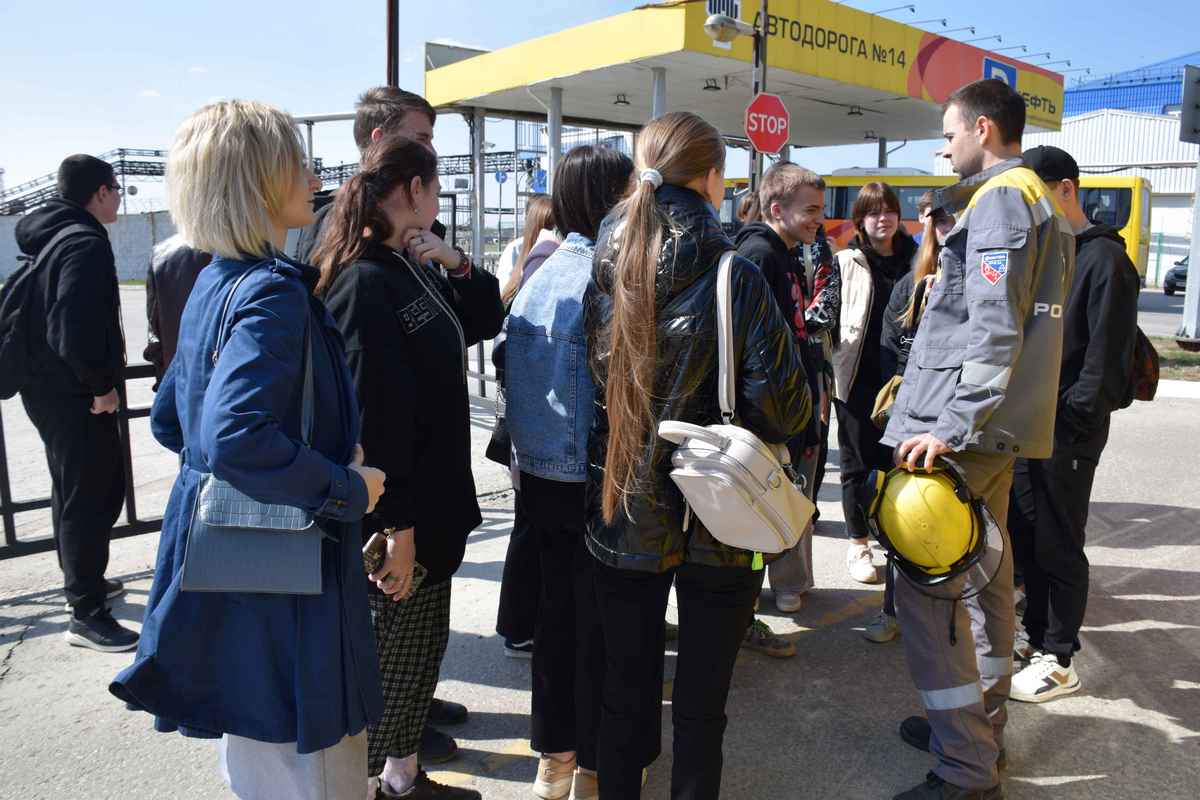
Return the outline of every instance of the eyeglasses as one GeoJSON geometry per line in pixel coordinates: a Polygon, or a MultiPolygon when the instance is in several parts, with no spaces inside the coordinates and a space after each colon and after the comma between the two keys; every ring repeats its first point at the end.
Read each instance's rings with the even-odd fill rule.
{"type": "Polygon", "coordinates": [[[124,191],[123,187],[117,184],[109,184],[108,187],[119,195],[123,195],[124,191]]]}

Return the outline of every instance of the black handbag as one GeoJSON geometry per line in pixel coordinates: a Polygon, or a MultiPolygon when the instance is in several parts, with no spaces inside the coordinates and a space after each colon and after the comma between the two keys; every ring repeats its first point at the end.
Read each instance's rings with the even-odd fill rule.
{"type": "Polygon", "coordinates": [[[484,454],[487,459],[506,467],[510,467],[511,455],[511,440],[506,422],[504,389],[498,382],[497,389],[497,396],[495,416],[493,429],[484,454]]]}
{"type": "MultiPolygon", "coordinates": [[[[181,590],[200,592],[234,592],[313,595],[322,593],[322,542],[328,536],[317,526],[313,514],[299,507],[257,501],[211,473],[202,473],[187,539],[181,575],[181,590]]],[[[315,413],[311,319],[306,331],[302,400],[301,441],[310,446],[315,413]]],[[[226,322],[233,296],[241,283],[254,268],[237,278],[229,293],[223,308],[217,342],[212,357],[215,366],[226,337],[226,322]]]]}

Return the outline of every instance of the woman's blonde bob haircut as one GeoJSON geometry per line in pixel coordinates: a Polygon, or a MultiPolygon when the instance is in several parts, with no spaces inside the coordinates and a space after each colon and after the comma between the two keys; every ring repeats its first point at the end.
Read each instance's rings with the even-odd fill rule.
{"type": "Polygon", "coordinates": [[[273,107],[256,101],[226,100],[203,106],[180,126],[169,154],[166,171],[170,212],[182,239],[194,248],[227,258],[269,257],[276,228],[272,221],[282,210],[304,164],[305,157],[298,130],[291,116],[273,107]]]}

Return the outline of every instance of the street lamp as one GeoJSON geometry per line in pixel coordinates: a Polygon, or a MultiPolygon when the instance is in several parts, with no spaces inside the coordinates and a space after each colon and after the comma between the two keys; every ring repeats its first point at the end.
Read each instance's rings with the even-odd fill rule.
{"type": "MultiPolygon", "coordinates": [[[[753,41],[753,96],[756,97],[765,90],[766,76],[766,44],[765,25],[768,18],[768,0],[762,0],[761,12],[762,27],[757,27],[738,19],[722,14],[709,15],[704,25],[705,32],[716,42],[727,44],[731,43],[740,36],[750,36],[753,41]]],[[[762,155],[751,146],[750,153],[750,192],[757,192],[762,170],[762,155]]]]}

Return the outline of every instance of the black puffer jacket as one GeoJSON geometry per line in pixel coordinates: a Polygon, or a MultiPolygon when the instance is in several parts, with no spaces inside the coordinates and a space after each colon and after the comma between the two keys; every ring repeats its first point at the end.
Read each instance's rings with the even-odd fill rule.
{"type": "MultiPolygon", "coordinates": [[[[601,225],[592,279],[585,295],[584,310],[589,362],[597,387],[596,412],[588,446],[589,472],[586,487],[589,549],[601,562],[617,568],[663,572],[684,562],[748,568],[754,554],[722,545],[695,519],[687,532],[682,530],[684,501],[669,476],[674,445],[654,435],[648,441],[642,492],[629,500],[629,517],[619,513],[613,525],[604,525],[601,510],[601,492],[608,437],[608,420],[605,393],[609,355],[607,330],[612,312],[612,291],[617,243],[611,234],[620,220],[610,217],[601,225]]],[[[702,196],[690,190],[666,184],[655,193],[669,231],[659,258],[657,289],[657,364],[653,405],[655,421],[676,420],[703,425],[719,423],[715,290],[719,256],[733,246],[702,196]]],[[[732,302],[735,351],[740,354],[737,370],[737,422],[770,443],[781,443],[801,432],[811,416],[811,397],[803,367],[790,330],[758,268],[738,257],[732,271],[732,302]]]]}

